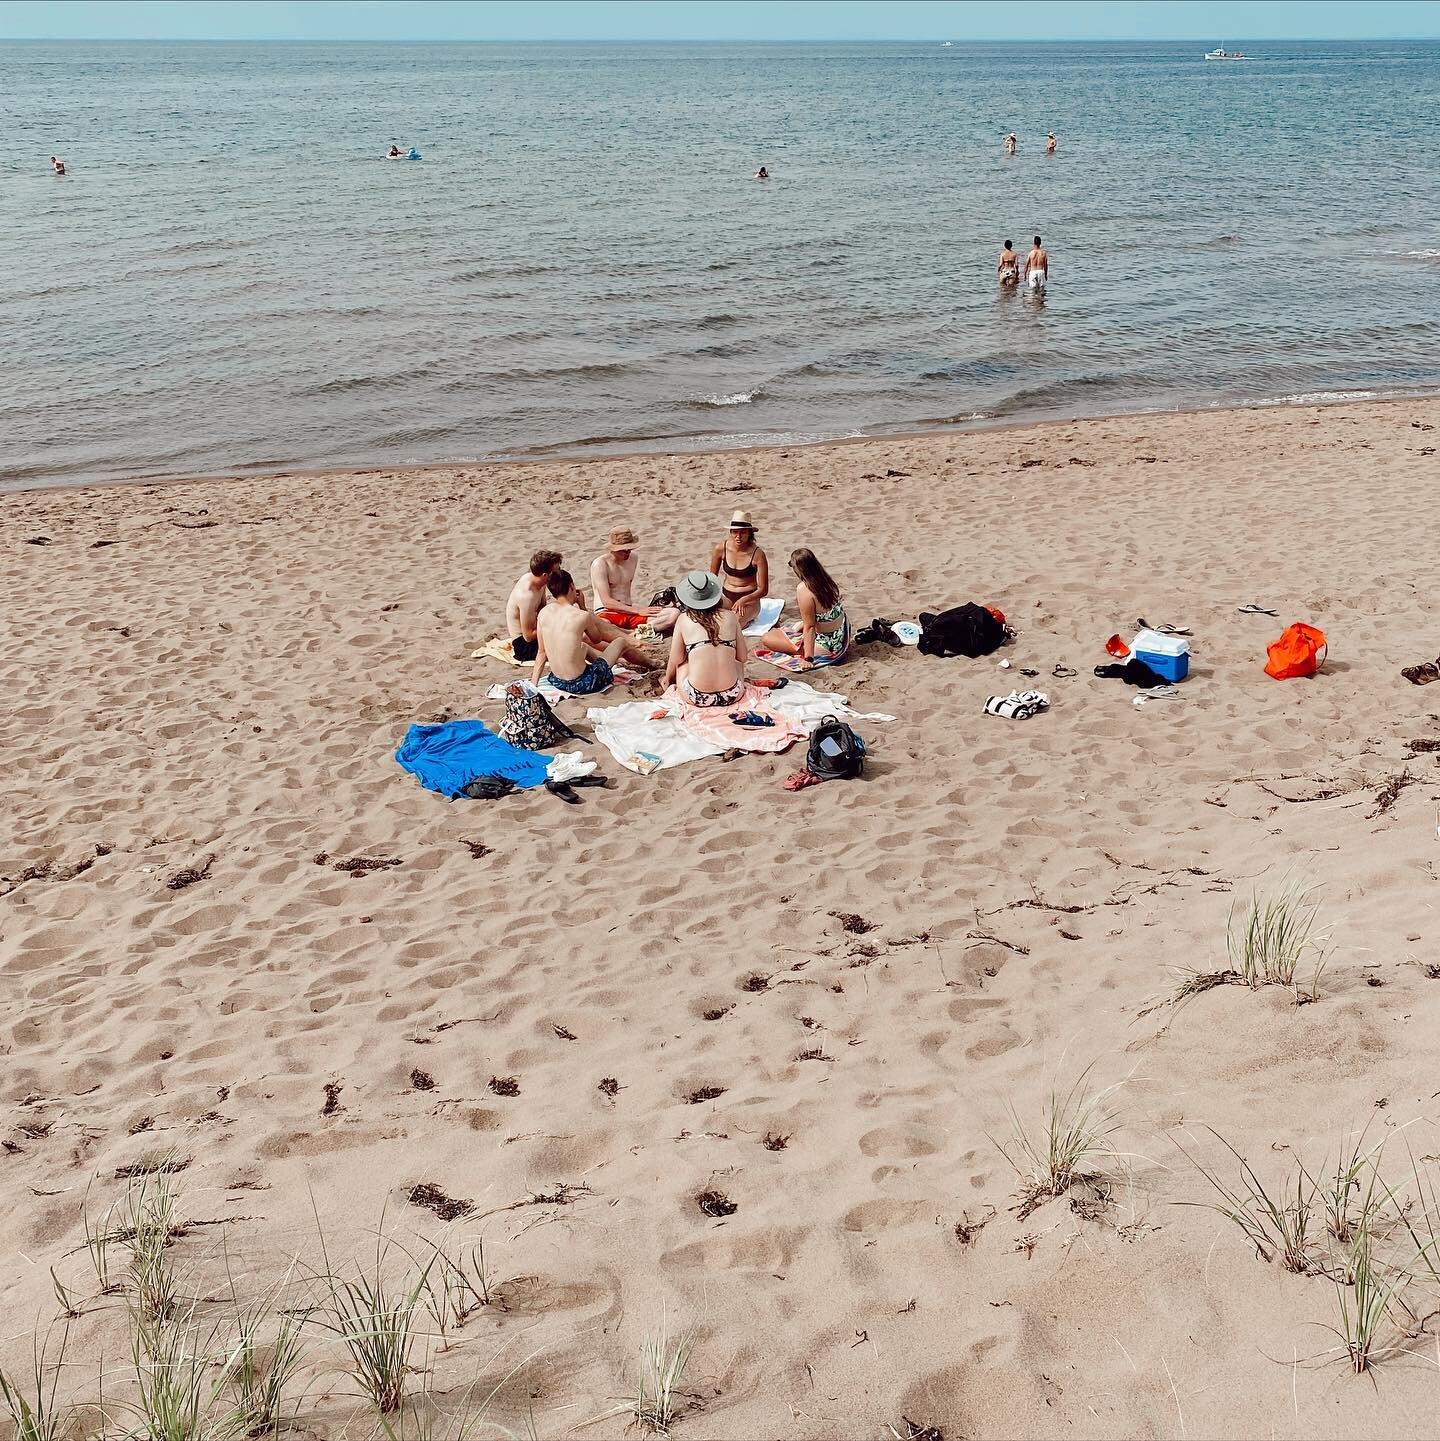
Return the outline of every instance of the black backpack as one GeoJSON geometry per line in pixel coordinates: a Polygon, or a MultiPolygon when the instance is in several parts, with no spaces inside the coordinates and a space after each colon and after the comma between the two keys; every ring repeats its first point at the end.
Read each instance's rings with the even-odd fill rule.
{"type": "Polygon", "coordinates": [[[990,654],[1006,641],[1005,626],[987,609],[972,602],[937,614],[923,613],[919,616],[922,632],[918,642],[918,651],[928,655],[977,657],[990,654]]]}
{"type": "Polygon", "coordinates": [[[806,760],[806,770],[823,780],[856,778],[862,774],[866,750],[863,739],[849,726],[831,714],[823,718],[810,737],[806,760]]]}

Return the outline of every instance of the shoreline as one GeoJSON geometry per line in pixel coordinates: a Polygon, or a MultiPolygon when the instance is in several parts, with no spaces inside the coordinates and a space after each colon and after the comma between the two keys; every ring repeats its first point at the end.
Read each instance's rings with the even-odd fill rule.
{"type": "Polygon", "coordinates": [[[108,490],[128,487],[181,486],[199,483],[304,479],[463,470],[480,468],[586,464],[605,461],[757,455],[796,450],[813,451],[870,444],[911,442],[968,435],[1036,431],[1079,424],[1263,412],[1411,403],[1440,398],[1439,380],[1434,385],[1403,392],[1354,392],[1307,392],[1300,397],[1231,404],[1214,403],[1178,407],[1092,413],[1027,419],[1008,417],[978,418],[953,424],[910,421],[858,434],[816,439],[766,441],[752,445],[642,448],[602,441],[567,442],[530,454],[507,454],[478,459],[243,469],[96,479],[59,479],[12,486],[0,482],[0,498],[41,493],[108,490]]]}

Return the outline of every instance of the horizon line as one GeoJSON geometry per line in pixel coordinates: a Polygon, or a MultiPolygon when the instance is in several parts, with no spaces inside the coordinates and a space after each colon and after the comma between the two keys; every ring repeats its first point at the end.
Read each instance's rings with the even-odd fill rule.
{"type": "MultiPolygon", "coordinates": [[[[586,38],[538,37],[472,38],[414,36],[410,37],[264,36],[197,37],[168,35],[130,36],[0,36],[0,44],[142,44],[161,43],[209,45],[233,44],[478,45],[782,45],[947,45],[945,37],[870,37],[855,39],[816,36],[781,39],[752,37],[636,37],[586,38]]],[[[1000,38],[978,38],[947,42],[951,47],[1012,45],[1035,47],[1092,44],[1143,44],[1172,45],[1213,43],[1214,36],[1181,37],[1119,36],[1040,39],[1019,36],[1000,38]]],[[[1397,33],[1361,36],[1324,35],[1279,37],[1242,37],[1237,44],[1369,43],[1400,41],[1440,44],[1440,36],[1397,33]]]]}

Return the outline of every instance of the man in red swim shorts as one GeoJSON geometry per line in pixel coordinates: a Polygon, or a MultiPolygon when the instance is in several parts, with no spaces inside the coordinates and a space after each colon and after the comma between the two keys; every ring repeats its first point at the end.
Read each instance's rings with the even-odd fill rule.
{"type": "Polygon", "coordinates": [[[647,624],[662,633],[673,629],[678,613],[677,607],[636,606],[631,595],[638,564],[638,537],[628,526],[611,530],[608,550],[593,561],[591,571],[596,616],[622,629],[633,630],[647,624]]]}

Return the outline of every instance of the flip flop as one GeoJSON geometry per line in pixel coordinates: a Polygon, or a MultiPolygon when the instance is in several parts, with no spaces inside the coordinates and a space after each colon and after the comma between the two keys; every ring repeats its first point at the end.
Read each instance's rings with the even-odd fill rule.
{"type": "Polygon", "coordinates": [[[1177,626],[1167,623],[1152,625],[1142,617],[1137,620],[1136,625],[1139,630],[1151,630],[1158,634],[1176,636],[1191,636],[1193,633],[1191,628],[1187,626],[1177,626]]]}
{"type": "Polygon", "coordinates": [[[1400,673],[1407,680],[1416,685],[1425,685],[1440,680],[1440,657],[1436,660],[1428,661],[1419,665],[1403,668],[1400,673]]]}
{"type": "Polygon", "coordinates": [[[546,780],[544,784],[546,790],[555,795],[568,804],[577,805],[581,803],[580,798],[573,789],[571,783],[546,780]]]}
{"type": "Polygon", "coordinates": [[[1070,678],[1075,677],[1078,673],[1076,670],[1067,666],[1062,663],[1056,663],[1053,668],[1052,675],[1057,678],[1070,678]]]}
{"type": "Polygon", "coordinates": [[[753,711],[746,711],[731,716],[732,724],[745,728],[764,728],[773,727],[775,723],[772,717],[762,715],[753,711]]]}
{"type": "Polygon", "coordinates": [[[1237,607],[1238,612],[1242,614],[1263,615],[1274,617],[1278,616],[1277,610],[1259,605],[1255,603],[1251,603],[1237,607]]]}

